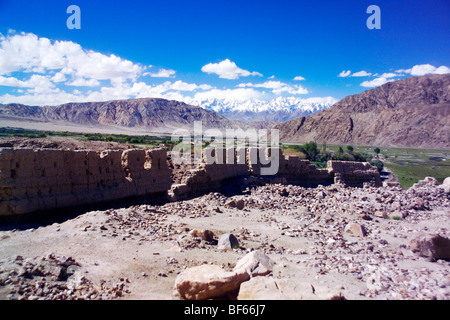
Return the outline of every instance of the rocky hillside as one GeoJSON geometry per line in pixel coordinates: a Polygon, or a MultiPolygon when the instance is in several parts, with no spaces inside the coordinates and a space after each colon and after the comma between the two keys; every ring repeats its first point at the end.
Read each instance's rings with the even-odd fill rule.
{"type": "Polygon", "coordinates": [[[71,103],[55,106],[34,107],[14,104],[6,105],[0,105],[0,118],[19,120],[77,124],[81,126],[107,126],[140,129],[154,129],[169,128],[192,127],[194,121],[202,121],[204,127],[225,128],[231,128],[235,127],[235,123],[212,111],[206,110],[200,107],[192,106],[181,102],[169,100],[152,98],[145,98],[141,99],[132,99],[101,102],[71,103]]]}
{"type": "Polygon", "coordinates": [[[435,148],[450,148],[450,74],[443,75],[430,75],[419,77],[411,77],[389,83],[371,90],[366,91],[359,94],[346,97],[328,109],[307,117],[303,117],[280,124],[275,127],[280,130],[280,137],[281,141],[298,142],[316,141],[320,143],[324,141],[330,144],[343,144],[435,148]]]}

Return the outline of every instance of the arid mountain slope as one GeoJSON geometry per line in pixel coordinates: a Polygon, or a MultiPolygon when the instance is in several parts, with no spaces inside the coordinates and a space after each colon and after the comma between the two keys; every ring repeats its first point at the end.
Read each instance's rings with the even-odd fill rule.
{"type": "Polygon", "coordinates": [[[302,142],[315,141],[319,143],[325,141],[330,144],[343,144],[435,148],[450,148],[450,74],[443,75],[430,75],[419,77],[411,77],[389,83],[371,90],[366,91],[359,94],[346,97],[328,109],[313,115],[300,118],[280,124],[275,127],[280,130],[280,140],[287,142],[302,142]]]}
{"type": "Polygon", "coordinates": [[[182,102],[170,100],[151,98],[117,100],[102,102],[70,103],[54,106],[34,107],[14,104],[6,105],[0,105],[0,117],[7,119],[20,119],[28,121],[38,121],[56,123],[64,123],[77,124],[81,126],[107,126],[140,129],[171,128],[192,127],[195,121],[202,121],[204,127],[225,128],[233,128],[235,123],[212,111],[204,110],[203,108],[189,105],[182,102]]]}
{"type": "Polygon", "coordinates": [[[205,110],[199,107],[191,106],[181,102],[170,100],[148,98],[143,99],[138,99],[118,100],[103,102],[81,103],[70,103],[61,105],[54,107],[42,107],[47,118],[51,121],[66,121],[83,125],[90,124],[99,124],[111,126],[142,128],[152,128],[189,126],[193,125],[194,121],[203,121],[204,125],[210,127],[221,127],[231,126],[232,122],[213,112],[205,110]]]}

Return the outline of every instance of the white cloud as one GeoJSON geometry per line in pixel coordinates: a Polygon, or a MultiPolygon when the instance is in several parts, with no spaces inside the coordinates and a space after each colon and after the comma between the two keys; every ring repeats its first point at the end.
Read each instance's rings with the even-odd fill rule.
{"type": "Polygon", "coordinates": [[[292,79],[295,81],[301,81],[305,80],[305,78],[301,76],[297,76],[292,79]]]}
{"type": "Polygon", "coordinates": [[[273,76],[268,77],[268,79],[274,79],[275,77],[275,75],[271,75],[273,76]]]}
{"type": "Polygon", "coordinates": [[[278,81],[274,81],[270,80],[272,81],[267,81],[263,83],[256,84],[250,83],[242,83],[238,85],[238,87],[243,88],[247,87],[271,89],[273,93],[277,94],[278,95],[284,92],[295,95],[300,94],[307,94],[308,90],[300,85],[291,85],[278,81]]]}
{"type": "Polygon", "coordinates": [[[56,73],[51,79],[51,81],[59,83],[57,82],[63,82],[67,80],[64,74],[60,72],[56,73]]]}
{"type": "Polygon", "coordinates": [[[163,69],[163,68],[158,71],[159,72],[153,73],[148,72],[143,74],[144,76],[149,75],[150,77],[159,78],[168,78],[174,75],[175,75],[176,71],[171,69],[163,69]]]}
{"type": "Polygon", "coordinates": [[[372,74],[365,71],[364,70],[351,74],[351,71],[349,70],[344,70],[337,76],[340,77],[349,77],[347,76],[356,77],[364,77],[371,76],[372,74]]]}
{"type": "Polygon", "coordinates": [[[411,73],[411,70],[413,69],[398,69],[400,70],[395,70],[395,72],[400,74],[404,73],[408,73],[407,74],[411,73]]]}
{"type": "Polygon", "coordinates": [[[399,76],[401,76],[401,74],[391,73],[384,73],[379,77],[384,78],[391,78],[399,76]]]}
{"type": "MultiPolygon", "coordinates": [[[[83,93],[78,90],[73,90],[72,93],[68,93],[58,88],[56,88],[49,78],[38,75],[33,75],[29,80],[24,81],[11,77],[6,77],[0,76],[0,85],[10,85],[14,87],[32,88],[27,90],[25,94],[18,96],[7,94],[0,96],[0,103],[19,103],[35,105],[54,105],[71,102],[105,101],[110,100],[149,97],[169,99],[183,101],[186,97],[180,92],[194,92],[213,89],[212,86],[206,84],[196,85],[198,84],[184,82],[180,80],[173,82],[167,81],[157,85],[150,85],[142,81],[130,83],[128,82],[119,82],[115,85],[107,87],[102,87],[97,91],[90,91],[83,93]]],[[[86,86],[90,84],[86,79],[79,79],[78,82],[68,84],[74,86],[86,86]]]]}
{"type": "Polygon", "coordinates": [[[446,74],[450,73],[450,68],[449,68],[445,66],[441,66],[437,68],[436,69],[433,73],[436,74],[446,74]]]}
{"type": "Polygon", "coordinates": [[[23,88],[32,88],[27,91],[32,92],[48,92],[52,90],[55,86],[48,77],[34,74],[27,80],[21,80],[14,77],[6,77],[0,76],[0,86],[16,87],[23,88]]]}
{"type": "Polygon", "coordinates": [[[88,80],[83,78],[79,78],[67,83],[66,84],[66,85],[73,86],[82,86],[91,87],[95,87],[100,85],[100,83],[98,80],[94,79],[90,79],[88,80]]]}
{"type": "Polygon", "coordinates": [[[425,64],[421,65],[415,65],[411,70],[410,74],[414,76],[420,76],[428,74],[443,74],[450,73],[450,69],[449,68],[445,66],[441,66],[437,68],[436,67],[429,64],[425,64]]]}
{"type": "Polygon", "coordinates": [[[76,94],[72,94],[62,91],[57,92],[34,94],[24,94],[19,96],[7,94],[0,96],[0,103],[6,104],[11,103],[18,103],[28,105],[41,105],[39,106],[48,105],[56,105],[69,102],[83,102],[87,101],[85,98],[76,94]]]}
{"type": "MultiPolygon", "coordinates": [[[[181,80],[158,83],[148,83],[151,78],[144,78],[145,74],[155,78],[172,77],[176,74],[176,70],[159,68],[152,71],[152,66],[148,64],[143,65],[124,59],[113,54],[104,54],[83,48],[78,44],[68,41],[55,41],[32,34],[11,32],[4,36],[0,34],[0,86],[8,87],[6,94],[0,95],[0,103],[21,103],[31,105],[55,105],[70,102],[105,101],[109,100],[146,97],[154,97],[184,101],[189,96],[198,98],[230,98],[242,100],[262,99],[284,94],[297,95],[309,93],[307,89],[299,85],[270,80],[258,84],[250,83],[243,83],[231,89],[218,89],[208,84],[200,84],[185,82],[181,80]]],[[[263,76],[258,72],[241,69],[232,61],[226,59],[218,63],[211,63],[202,67],[203,72],[217,74],[220,78],[229,79],[252,76],[263,76]]],[[[299,81],[304,77],[296,76],[294,80],[299,81]]]]}
{"type": "Polygon", "coordinates": [[[237,66],[235,62],[230,61],[228,58],[218,63],[211,63],[204,65],[201,69],[201,71],[209,74],[214,73],[212,74],[217,74],[220,78],[233,80],[239,78],[240,76],[245,77],[252,75],[253,76],[262,76],[262,74],[256,71],[252,72],[242,69],[237,66]]]}
{"type": "Polygon", "coordinates": [[[312,97],[304,99],[301,99],[304,101],[308,103],[326,104],[330,104],[331,105],[339,101],[333,97],[329,96],[327,97],[312,97]]]}
{"type": "Polygon", "coordinates": [[[0,86],[17,87],[30,87],[23,81],[13,77],[6,77],[0,76],[0,86]]]}
{"type": "Polygon", "coordinates": [[[112,54],[108,56],[91,50],[85,50],[79,45],[70,41],[54,41],[28,33],[22,33],[18,34],[9,34],[6,36],[0,36],[0,75],[9,74],[13,72],[38,73],[43,73],[54,70],[62,75],[70,75],[75,79],[80,78],[100,80],[136,79],[143,69],[142,67],[129,61],[116,56],[112,54]]]}
{"type": "Polygon", "coordinates": [[[351,73],[351,71],[350,70],[346,71],[344,70],[337,76],[340,77],[348,77],[351,73]]]}
{"type": "MultiPolygon", "coordinates": [[[[264,97],[264,93],[254,89],[250,88],[239,88],[235,89],[213,89],[206,91],[198,92],[194,95],[194,99],[198,101],[200,100],[215,99],[233,99],[237,100],[244,101],[255,99],[261,99],[264,97]]],[[[188,99],[189,101],[192,99],[188,99]]]]}
{"type": "Polygon", "coordinates": [[[400,69],[395,71],[398,73],[405,73],[410,74],[414,76],[422,76],[428,74],[445,74],[450,73],[450,69],[446,66],[435,67],[435,66],[428,64],[422,64],[420,65],[416,65],[409,69],[400,69]]]}
{"type": "Polygon", "coordinates": [[[202,90],[208,90],[213,88],[212,86],[204,84],[200,85],[194,84],[196,83],[187,83],[180,80],[179,80],[172,83],[168,82],[168,81],[161,85],[155,86],[158,87],[165,88],[165,91],[171,90],[180,91],[193,91],[201,89],[202,90]]]}
{"type": "Polygon", "coordinates": [[[366,77],[371,75],[372,74],[367,72],[363,70],[352,74],[351,76],[354,77],[366,77]]]}
{"type": "Polygon", "coordinates": [[[373,80],[369,81],[365,81],[360,84],[363,87],[370,87],[368,88],[376,87],[380,86],[388,82],[395,81],[393,80],[388,80],[387,78],[383,77],[378,77],[373,80]]]}

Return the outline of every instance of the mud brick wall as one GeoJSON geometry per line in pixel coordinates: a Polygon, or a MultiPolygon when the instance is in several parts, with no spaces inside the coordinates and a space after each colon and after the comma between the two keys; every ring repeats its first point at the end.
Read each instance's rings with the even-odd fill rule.
{"type": "Polygon", "coordinates": [[[38,150],[26,149],[0,148],[0,216],[22,214],[31,212],[121,199],[128,197],[167,192],[171,185],[171,172],[167,164],[167,155],[164,149],[145,150],[139,149],[131,149],[123,151],[115,150],[106,150],[101,152],[89,151],[55,150],[47,149],[38,150]]]}
{"type": "Polygon", "coordinates": [[[331,184],[334,182],[333,175],[329,173],[328,169],[319,169],[313,164],[311,164],[309,160],[303,160],[298,157],[294,156],[285,156],[281,161],[278,175],[286,178],[289,183],[299,184],[303,186],[310,187],[316,186],[320,184],[325,185],[331,184]]]}
{"type": "MultiPolygon", "coordinates": [[[[181,199],[185,196],[208,192],[220,187],[226,179],[243,176],[260,176],[262,168],[270,166],[267,162],[269,158],[277,156],[273,149],[267,148],[264,154],[253,148],[221,149],[203,149],[203,162],[194,169],[187,170],[180,184],[172,185],[171,172],[167,162],[167,152],[162,148],[147,150],[140,149],[92,151],[80,151],[52,149],[0,148],[0,216],[16,215],[38,211],[116,200],[137,196],[156,194],[169,195],[172,200],[181,199]]],[[[322,184],[342,183],[351,186],[362,187],[365,182],[375,186],[381,186],[380,176],[377,169],[368,163],[329,161],[326,169],[318,169],[307,160],[302,160],[294,156],[286,156],[278,149],[278,171],[274,176],[283,177],[289,183],[312,187],[322,184]]]]}
{"type": "Polygon", "coordinates": [[[224,180],[235,177],[242,176],[246,176],[250,175],[249,167],[246,161],[246,148],[221,148],[219,149],[207,148],[202,151],[202,163],[196,168],[187,171],[182,180],[180,185],[174,185],[171,190],[175,196],[173,199],[183,198],[183,195],[192,195],[211,191],[219,188],[224,180]]]}
{"type": "MultiPolygon", "coordinates": [[[[261,176],[261,168],[266,167],[268,159],[274,159],[277,155],[271,148],[266,148],[262,154],[257,148],[248,148],[246,149],[219,149],[215,150],[204,149],[202,158],[203,162],[196,169],[192,169],[187,172],[181,183],[173,186],[170,194],[173,200],[178,200],[190,195],[207,192],[219,188],[222,182],[229,178],[252,175],[261,176]],[[227,155],[229,160],[234,156],[234,164],[226,164],[227,155]],[[215,164],[206,164],[212,160],[216,160],[215,164]]],[[[368,163],[354,162],[328,161],[326,169],[319,169],[308,160],[303,160],[296,156],[283,156],[281,149],[278,149],[278,156],[279,167],[276,176],[285,178],[288,183],[296,184],[308,187],[314,187],[320,184],[325,185],[340,183],[350,186],[361,187],[366,183],[375,186],[381,186],[380,176],[377,168],[372,166],[368,163]]]]}
{"type": "Polygon", "coordinates": [[[355,187],[362,187],[365,182],[372,186],[378,187],[382,186],[382,184],[379,172],[377,168],[371,165],[367,162],[337,161],[332,160],[327,162],[327,169],[330,174],[334,176],[334,182],[344,184],[348,186],[355,187]]]}

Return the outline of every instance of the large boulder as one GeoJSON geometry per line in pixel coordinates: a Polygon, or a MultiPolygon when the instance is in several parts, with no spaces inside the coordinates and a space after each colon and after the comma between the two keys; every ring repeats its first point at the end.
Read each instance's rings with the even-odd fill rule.
{"type": "Polygon", "coordinates": [[[224,271],[220,266],[214,265],[201,265],[184,270],[178,275],[175,282],[174,289],[181,299],[192,300],[219,299],[234,299],[237,297],[241,283],[248,280],[249,276],[245,273],[231,272],[224,271]]]}
{"type": "Polygon", "coordinates": [[[279,285],[277,282],[277,280],[271,277],[255,277],[241,284],[239,293],[238,300],[289,300],[293,299],[293,298],[285,294],[279,289],[279,285]]]}
{"type": "Polygon", "coordinates": [[[216,265],[203,265],[190,268],[183,271],[177,276],[174,286],[174,293],[182,299],[191,300],[218,299],[236,299],[238,295],[241,284],[255,276],[266,275],[270,273],[274,264],[272,260],[263,253],[257,252],[251,252],[242,258],[236,265],[233,271],[226,271],[216,265]]]}
{"type": "Polygon", "coordinates": [[[410,241],[410,246],[411,250],[419,255],[419,256],[426,257],[433,261],[439,259],[450,259],[450,239],[437,234],[425,233],[421,233],[410,241]]]}
{"type": "Polygon", "coordinates": [[[251,277],[267,275],[273,271],[274,262],[266,255],[264,253],[257,251],[253,251],[248,254],[238,261],[238,262],[233,270],[237,272],[244,272],[248,273],[251,277]]]}

